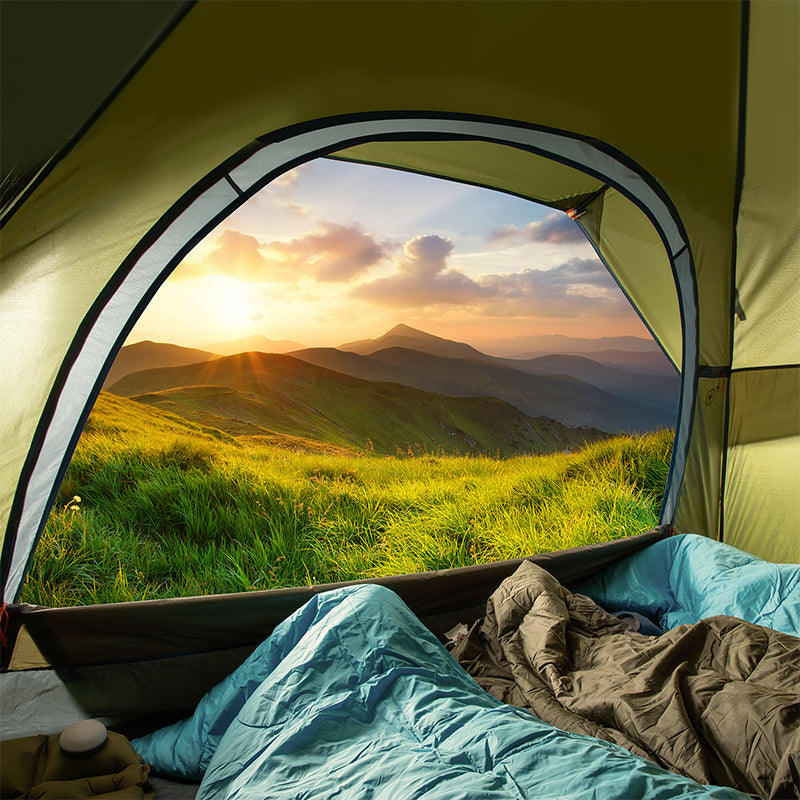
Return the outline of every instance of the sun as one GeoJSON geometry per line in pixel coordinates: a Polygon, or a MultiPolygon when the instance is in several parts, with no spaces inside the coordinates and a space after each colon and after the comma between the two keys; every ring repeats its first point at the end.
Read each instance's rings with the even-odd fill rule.
{"type": "Polygon", "coordinates": [[[251,303],[247,290],[237,283],[230,281],[225,281],[220,290],[216,300],[217,323],[231,334],[246,333],[254,323],[261,319],[262,315],[251,303]]]}

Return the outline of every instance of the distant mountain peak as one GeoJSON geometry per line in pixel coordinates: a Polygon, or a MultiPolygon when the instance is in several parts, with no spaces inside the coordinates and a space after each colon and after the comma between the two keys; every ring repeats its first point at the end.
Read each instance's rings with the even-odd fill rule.
{"type": "Polygon", "coordinates": [[[290,340],[272,340],[262,334],[257,333],[235,340],[204,345],[203,350],[222,355],[233,355],[241,352],[256,351],[265,352],[284,353],[296,350],[303,349],[303,344],[290,340]]]}
{"type": "Polygon", "coordinates": [[[415,336],[435,338],[441,338],[415,328],[403,323],[399,323],[389,330],[382,336],[393,336],[397,335],[408,336],[415,336]]]}
{"type": "Polygon", "coordinates": [[[470,345],[441,337],[416,329],[401,322],[382,335],[374,339],[365,339],[341,345],[336,349],[357,353],[363,355],[368,355],[382,349],[399,347],[426,352],[430,354],[464,358],[487,358],[470,345]]]}

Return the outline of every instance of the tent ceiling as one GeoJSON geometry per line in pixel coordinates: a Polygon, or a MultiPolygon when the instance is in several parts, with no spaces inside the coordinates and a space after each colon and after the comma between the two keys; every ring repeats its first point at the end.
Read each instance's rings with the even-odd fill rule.
{"type": "Polygon", "coordinates": [[[2,100],[0,119],[0,159],[4,197],[8,195],[76,135],[161,33],[178,11],[187,4],[182,0],[97,2],[93,0],[4,0],[0,5],[0,96],[2,100]]]}

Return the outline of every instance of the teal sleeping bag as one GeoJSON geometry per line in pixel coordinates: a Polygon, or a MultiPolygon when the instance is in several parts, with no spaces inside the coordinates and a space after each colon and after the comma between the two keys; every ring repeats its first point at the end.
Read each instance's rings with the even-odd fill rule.
{"type": "Polygon", "coordinates": [[[588,596],[608,611],[633,611],[648,616],[664,631],[682,624],[693,624],[709,617],[720,615],[732,616],[800,638],[800,565],[770,563],[725,544],[698,535],[687,534],[670,537],[641,550],[572,589],[588,596]]]}

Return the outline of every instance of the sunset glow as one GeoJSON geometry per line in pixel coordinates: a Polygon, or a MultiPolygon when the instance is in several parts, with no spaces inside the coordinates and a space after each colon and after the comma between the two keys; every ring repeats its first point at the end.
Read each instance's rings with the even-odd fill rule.
{"type": "Polygon", "coordinates": [[[196,347],[258,333],[273,339],[290,339],[308,346],[335,346],[355,339],[375,337],[401,322],[445,337],[467,342],[520,335],[553,333],[590,338],[627,335],[649,336],[646,330],[577,227],[566,214],[500,193],[408,173],[321,159],[288,172],[241,207],[194,249],[161,289],[132,332],[127,343],[148,339],[196,347]]]}

